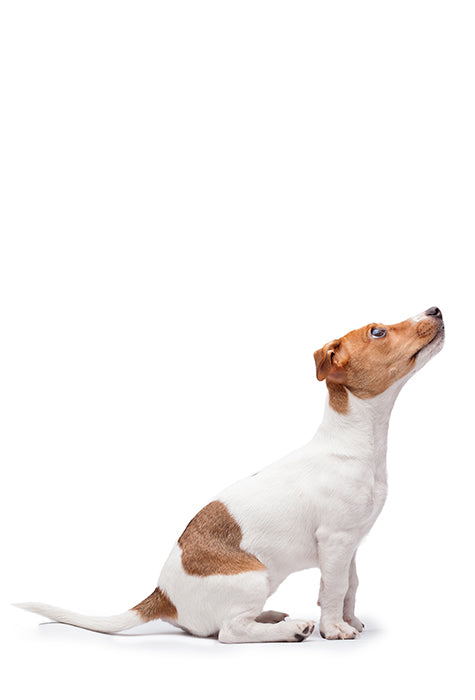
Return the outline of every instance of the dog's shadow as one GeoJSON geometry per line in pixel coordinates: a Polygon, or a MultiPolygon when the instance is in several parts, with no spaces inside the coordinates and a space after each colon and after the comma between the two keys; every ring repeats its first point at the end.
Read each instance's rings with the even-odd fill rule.
{"type": "MultiPolygon", "coordinates": [[[[217,634],[211,635],[205,638],[196,637],[185,630],[177,628],[159,620],[154,620],[137,627],[126,631],[116,633],[98,632],[77,628],[75,629],[84,632],[111,638],[148,638],[157,637],[177,639],[178,638],[186,638],[192,640],[208,639],[217,641],[217,634]]],[[[361,635],[355,642],[369,642],[384,634],[384,630],[379,627],[373,620],[366,623],[365,628],[361,635]]],[[[320,637],[317,624],[315,632],[307,639],[307,642],[321,642],[327,644],[337,644],[339,640],[325,640],[320,637]]],[[[51,627],[55,629],[66,628],[74,628],[74,626],[59,622],[53,621],[47,621],[39,624],[39,626],[44,628],[51,627]]]]}
{"type": "Polygon", "coordinates": [[[39,627],[44,628],[50,627],[54,629],[66,628],[80,630],[83,632],[89,632],[95,635],[98,634],[107,637],[139,637],[162,636],[169,636],[178,637],[176,636],[192,637],[192,635],[186,631],[158,621],[152,621],[126,631],[114,633],[90,630],[72,625],[56,621],[46,621],[39,623],[39,627]]]}

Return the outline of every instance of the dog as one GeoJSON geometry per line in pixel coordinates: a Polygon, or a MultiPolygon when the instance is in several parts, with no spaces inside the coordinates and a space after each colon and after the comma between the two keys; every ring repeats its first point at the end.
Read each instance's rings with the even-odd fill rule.
{"type": "Polygon", "coordinates": [[[318,603],[321,607],[320,634],[327,639],[355,639],[365,625],[355,616],[355,596],[358,584],[355,560],[359,543],[372,527],[385,502],[387,490],[386,459],[388,425],[392,407],[403,385],[443,347],[445,331],[441,310],[435,307],[395,325],[369,324],[323,346],[314,353],[317,379],[326,381],[328,396],[322,423],[311,442],[259,472],[228,487],[193,518],[179,538],[164,565],[153,594],[120,616],[90,617],[41,603],[23,603],[18,606],[57,621],[105,633],[116,633],[155,619],[162,619],[199,637],[217,636],[222,643],[271,642],[301,642],[315,629],[312,620],[289,619],[285,612],[263,611],[264,603],[290,573],[317,566],[322,571],[318,603]]]}

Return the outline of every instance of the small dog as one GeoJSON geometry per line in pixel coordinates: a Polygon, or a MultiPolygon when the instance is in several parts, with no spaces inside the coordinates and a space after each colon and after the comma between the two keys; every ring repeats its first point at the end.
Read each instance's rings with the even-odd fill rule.
{"type": "Polygon", "coordinates": [[[328,399],[322,424],[310,443],[261,471],[227,488],[191,520],[167,559],[153,594],[127,612],[112,617],[89,617],[44,604],[30,602],[18,606],[54,620],[101,632],[115,633],[159,618],[200,637],[216,635],[223,643],[284,641],[303,641],[315,629],[311,620],[288,619],[285,613],[262,611],[266,600],[290,573],[313,567],[321,568],[319,603],[321,607],[320,632],[325,639],[354,639],[364,627],[355,614],[355,595],[358,583],[355,561],[358,546],[379,515],[387,496],[386,459],[388,423],[394,402],[404,383],[443,347],[444,326],[440,309],[433,307],[396,325],[370,324],[328,343],[314,353],[318,380],[327,380],[328,399]]]}

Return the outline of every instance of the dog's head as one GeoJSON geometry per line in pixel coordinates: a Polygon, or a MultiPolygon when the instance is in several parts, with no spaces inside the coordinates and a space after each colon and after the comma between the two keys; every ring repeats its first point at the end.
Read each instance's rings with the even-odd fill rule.
{"type": "Polygon", "coordinates": [[[425,312],[394,325],[389,325],[373,323],[351,332],[337,340],[332,341],[314,353],[318,380],[327,380],[328,388],[344,387],[357,397],[365,399],[381,394],[397,381],[417,371],[442,348],[444,337],[444,326],[441,312],[438,308],[432,307],[425,312]]]}

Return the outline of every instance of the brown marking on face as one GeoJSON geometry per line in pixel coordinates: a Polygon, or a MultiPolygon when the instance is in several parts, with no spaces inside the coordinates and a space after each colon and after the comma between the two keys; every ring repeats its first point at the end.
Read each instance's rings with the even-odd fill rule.
{"type": "Polygon", "coordinates": [[[330,404],[337,412],[344,413],[348,410],[348,398],[347,389],[357,397],[365,399],[381,394],[395,382],[403,377],[413,369],[417,353],[432,341],[441,329],[442,323],[440,319],[434,316],[427,316],[419,320],[410,319],[391,326],[380,324],[370,324],[329,343],[314,353],[317,370],[317,378],[321,380],[326,379],[330,397],[330,404]],[[371,329],[384,329],[386,333],[385,337],[372,337],[371,329]]]}
{"type": "Polygon", "coordinates": [[[177,609],[168,596],[158,587],[147,598],[131,609],[140,614],[142,618],[146,621],[157,619],[173,619],[177,618],[177,609]]]}
{"type": "Polygon", "coordinates": [[[197,576],[207,576],[219,574],[231,575],[248,571],[265,569],[264,565],[253,555],[241,549],[242,532],[239,525],[233,518],[224,504],[219,501],[213,501],[202,509],[190,522],[178,541],[182,551],[182,564],[186,573],[197,576]]]}

